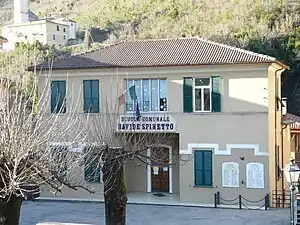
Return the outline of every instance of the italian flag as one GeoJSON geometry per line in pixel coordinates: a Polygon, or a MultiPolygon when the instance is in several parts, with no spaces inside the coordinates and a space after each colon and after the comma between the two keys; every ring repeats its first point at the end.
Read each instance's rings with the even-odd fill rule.
{"type": "Polygon", "coordinates": [[[135,85],[132,86],[128,89],[127,89],[121,93],[121,95],[119,97],[119,105],[123,105],[125,102],[127,92],[129,91],[130,96],[132,100],[136,100],[137,98],[136,92],[135,89],[135,85]]]}

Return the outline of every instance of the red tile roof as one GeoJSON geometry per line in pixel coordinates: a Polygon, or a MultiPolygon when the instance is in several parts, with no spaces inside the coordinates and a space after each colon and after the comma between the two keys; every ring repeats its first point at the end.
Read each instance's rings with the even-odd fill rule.
{"type": "MultiPolygon", "coordinates": [[[[143,40],[125,41],[93,51],[60,59],[53,62],[52,69],[64,69],[87,68],[116,67],[144,67],[167,66],[203,65],[227,64],[260,63],[270,63],[275,62],[280,63],[277,59],[269,56],[256,53],[246,50],[222,44],[196,37],[192,37],[190,38],[164,39],[143,40]]],[[[37,69],[49,68],[49,63],[44,63],[37,66],[37,69]]]]}
{"type": "Polygon", "coordinates": [[[300,122],[300,117],[296,115],[290,113],[286,113],[288,114],[282,116],[282,123],[285,124],[295,124],[295,123],[299,124],[300,122]]]}

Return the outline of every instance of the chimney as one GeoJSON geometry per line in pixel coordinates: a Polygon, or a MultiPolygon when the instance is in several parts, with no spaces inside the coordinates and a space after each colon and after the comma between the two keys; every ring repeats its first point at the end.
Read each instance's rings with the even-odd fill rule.
{"type": "Polygon", "coordinates": [[[288,102],[287,104],[287,98],[285,97],[283,97],[281,101],[282,107],[281,111],[282,109],[282,115],[286,115],[287,113],[287,106],[288,102]]]}
{"type": "Polygon", "coordinates": [[[14,24],[23,23],[28,22],[29,20],[28,5],[28,1],[26,0],[14,0],[14,24]]]}
{"type": "Polygon", "coordinates": [[[88,29],[90,28],[86,29],[84,39],[84,50],[87,52],[89,49],[91,45],[91,41],[90,37],[91,33],[90,35],[90,29],[88,29]]]}

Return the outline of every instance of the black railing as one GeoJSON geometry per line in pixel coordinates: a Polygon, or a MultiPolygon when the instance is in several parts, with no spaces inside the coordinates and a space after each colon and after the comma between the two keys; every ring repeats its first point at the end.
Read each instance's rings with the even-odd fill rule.
{"type": "Polygon", "coordinates": [[[216,192],[214,196],[215,200],[215,208],[216,208],[221,205],[236,206],[240,209],[244,208],[248,209],[255,210],[263,209],[268,210],[269,206],[269,194],[265,194],[267,195],[263,198],[258,200],[249,200],[242,196],[243,195],[238,195],[236,198],[232,199],[225,199],[221,197],[220,196],[220,192],[216,192]],[[251,206],[248,204],[246,203],[250,203],[251,205],[251,206]]]}

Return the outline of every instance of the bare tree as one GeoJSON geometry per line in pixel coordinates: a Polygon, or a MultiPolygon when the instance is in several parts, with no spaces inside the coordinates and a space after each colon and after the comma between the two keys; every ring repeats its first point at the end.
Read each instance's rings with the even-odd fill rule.
{"type": "MultiPolygon", "coordinates": [[[[119,104],[118,100],[113,99],[105,93],[101,93],[105,102],[105,107],[102,114],[89,118],[89,132],[90,142],[88,154],[93,156],[99,163],[102,169],[104,189],[105,210],[106,220],[106,225],[126,225],[126,212],[127,196],[124,178],[124,166],[129,161],[135,160],[135,166],[140,166],[144,167],[148,165],[164,166],[168,167],[172,165],[168,161],[168,155],[160,146],[170,146],[174,144],[178,138],[177,134],[164,132],[152,132],[148,130],[141,132],[134,128],[128,132],[121,132],[117,127],[120,118],[123,114],[119,104]],[[146,152],[152,148],[151,156],[146,152]]],[[[140,116],[133,113],[131,118],[138,122],[131,125],[142,123],[140,116]]],[[[173,163],[177,163],[180,160],[179,153],[173,163]]],[[[164,113],[157,113],[157,117],[165,115],[164,113]]],[[[115,92],[112,96],[115,96],[115,92]]]]}
{"type": "MultiPolygon", "coordinates": [[[[36,95],[36,84],[29,92],[23,89],[28,86],[24,84],[24,79],[15,77],[12,81],[9,76],[5,74],[1,74],[0,81],[0,167],[0,216],[4,221],[4,225],[17,225],[19,221],[20,210],[22,202],[26,196],[38,193],[40,186],[48,186],[52,191],[61,192],[63,185],[76,190],[79,188],[88,189],[71,176],[73,167],[82,157],[72,151],[68,147],[73,145],[74,148],[84,142],[86,132],[84,130],[85,126],[79,116],[72,112],[64,113],[65,105],[65,98],[57,94],[58,102],[54,109],[55,113],[49,113],[50,88],[45,88],[40,97],[37,108],[33,100],[36,95]],[[71,144],[60,144],[62,143],[73,143],[71,144]],[[76,128],[81,127],[80,129],[73,129],[76,128]]],[[[50,76],[47,80],[47,87],[51,87],[50,76]]]]}

